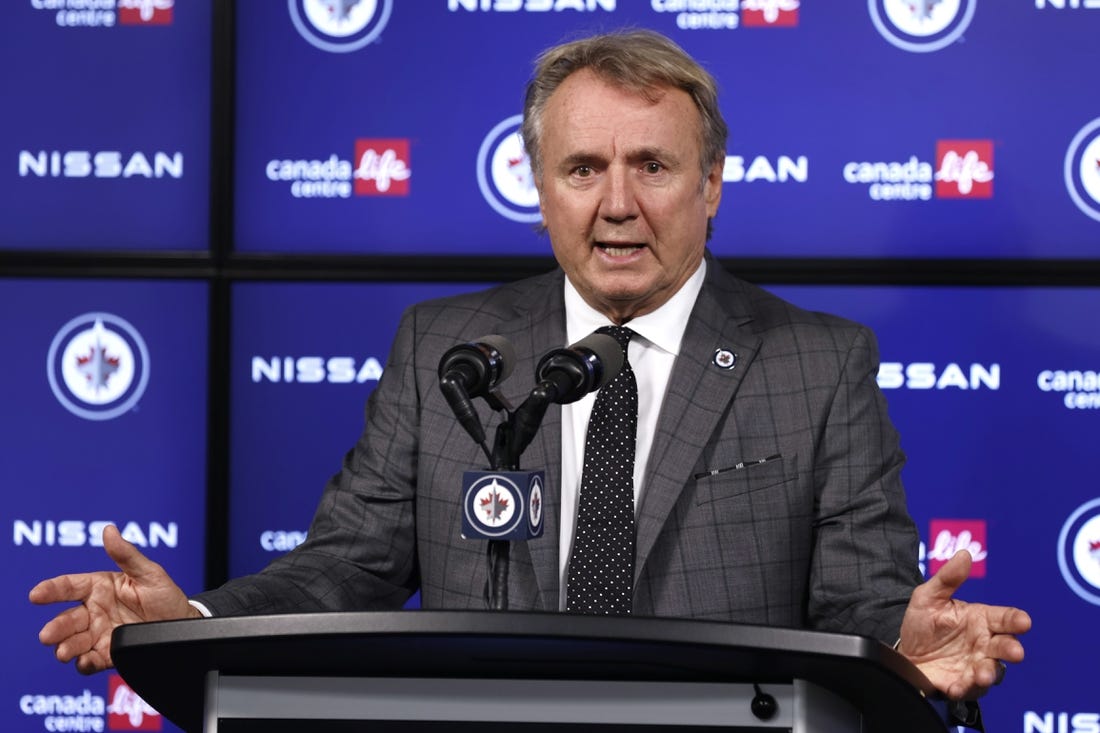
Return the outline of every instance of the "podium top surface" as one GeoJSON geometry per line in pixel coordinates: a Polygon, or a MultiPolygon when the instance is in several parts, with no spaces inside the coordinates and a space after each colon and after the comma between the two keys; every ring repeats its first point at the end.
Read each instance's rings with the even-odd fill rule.
{"type": "Polygon", "coordinates": [[[940,717],[921,693],[932,691],[926,678],[901,655],[875,640],[857,636],[686,619],[582,616],[550,613],[405,610],[392,612],[322,613],[210,618],[127,625],[115,629],[112,645],[113,662],[128,684],[152,706],[185,730],[201,730],[205,673],[214,669],[225,675],[499,678],[762,683],[786,683],[799,678],[841,695],[862,711],[869,730],[926,732],[946,730],[940,717]]]}

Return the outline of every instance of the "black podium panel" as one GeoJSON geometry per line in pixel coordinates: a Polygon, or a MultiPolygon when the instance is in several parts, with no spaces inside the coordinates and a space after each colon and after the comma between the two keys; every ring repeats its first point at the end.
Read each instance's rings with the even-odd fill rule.
{"type": "MultiPolygon", "coordinates": [[[[121,626],[113,634],[112,656],[119,671],[138,694],[165,716],[187,730],[202,730],[210,673],[241,679],[268,678],[277,686],[281,678],[384,678],[390,680],[492,680],[588,683],[583,689],[632,683],[664,683],[789,685],[801,680],[844,699],[863,715],[865,732],[920,733],[946,730],[940,712],[923,697],[930,684],[904,657],[877,641],[857,636],[681,619],[613,618],[543,613],[418,611],[280,615],[202,619],[121,626]]],[[[244,730],[239,720],[223,730],[244,730]]]]}

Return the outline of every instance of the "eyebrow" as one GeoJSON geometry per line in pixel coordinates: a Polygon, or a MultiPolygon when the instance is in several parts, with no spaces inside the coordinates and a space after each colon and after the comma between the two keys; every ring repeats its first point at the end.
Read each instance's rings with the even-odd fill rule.
{"type": "Polygon", "coordinates": [[[675,162],[679,159],[669,150],[655,147],[645,147],[631,152],[626,155],[627,159],[633,161],[638,161],[657,160],[665,162],[675,162]]]}
{"type": "MultiPolygon", "coordinates": [[[[669,150],[656,147],[644,147],[627,153],[625,157],[629,162],[634,163],[655,160],[663,162],[673,167],[681,161],[669,150]]],[[[561,168],[568,169],[581,165],[598,165],[608,162],[605,156],[595,153],[577,152],[566,156],[560,161],[561,168]]]]}
{"type": "Polygon", "coordinates": [[[569,169],[577,166],[584,165],[589,166],[604,163],[606,159],[603,156],[591,153],[581,153],[579,152],[568,155],[562,159],[560,164],[562,169],[569,169]]]}

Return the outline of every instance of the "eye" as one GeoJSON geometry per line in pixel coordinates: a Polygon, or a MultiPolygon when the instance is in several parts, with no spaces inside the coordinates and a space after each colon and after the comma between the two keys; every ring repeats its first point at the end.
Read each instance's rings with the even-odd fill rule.
{"type": "Polygon", "coordinates": [[[593,172],[593,170],[590,166],[586,165],[580,165],[573,169],[573,175],[583,178],[591,176],[593,172]]]}
{"type": "Polygon", "coordinates": [[[644,164],[643,167],[644,172],[648,174],[658,174],[664,170],[664,166],[656,161],[649,161],[644,164]]]}

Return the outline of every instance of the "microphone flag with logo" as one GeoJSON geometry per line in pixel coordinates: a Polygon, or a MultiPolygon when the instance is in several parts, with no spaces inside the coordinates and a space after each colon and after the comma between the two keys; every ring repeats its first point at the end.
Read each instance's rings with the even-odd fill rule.
{"type": "Polygon", "coordinates": [[[532,471],[465,471],[463,478],[463,512],[462,535],[463,539],[476,539],[514,541],[524,541],[543,536],[543,491],[545,471],[532,471]]]}

